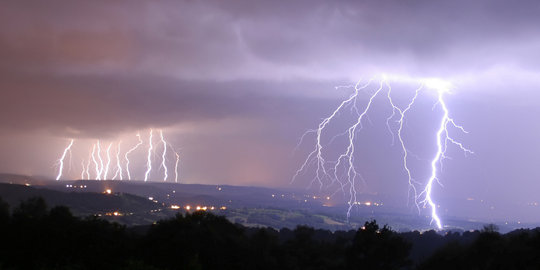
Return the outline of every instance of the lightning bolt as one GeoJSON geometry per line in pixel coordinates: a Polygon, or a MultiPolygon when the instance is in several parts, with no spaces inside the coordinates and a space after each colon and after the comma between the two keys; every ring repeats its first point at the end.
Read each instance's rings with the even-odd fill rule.
{"type": "Polygon", "coordinates": [[[122,167],[120,162],[120,158],[121,146],[122,141],[119,141],[117,146],[116,157],[116,168],[117,168],[113,177],[112,180],[115,180],[118,176],[120,180],[123,180],[123,176],[122,167]]]}
{"type": "Polygon", "coordinates": [[[71,171],[73,166],[73,155],[71,149],[67,152],[69,152],[69,160],[68,175],[71,171]]]}
{"type": "Polygon", "coordinates": [[[175,180],[176,184],[178,182],[178,178],[179,174],[178,173],[178,169],[180,158],[179,154],[176,151],[175,153],[176,157],[175,168],[175,180]]]}
{"type": "Polygon", "coordinates": [[[437,150],[435,155],[431,162],[431,175],[427,182],[426,186],[420,195],[424,195],[424,199],[421,201],[425,206],[426,204],[430,206],[431,210],[432,221],[434,221],[439,229],[442,229],[442,223],[440,218],[437,213],[437,207],[432,197],[432,192],[433,184],[436,180],[439,183],[437,163],[438,164],[442,165],[442,161],[446,158],[446,152],[448,148],[448,142],[458,146],[463,152],[473,154],[474,152],[464,147],[463,144],[455,140],[449,136],[449,130],[448,132],[449,125],[465,133],[469,133],[461,126],[457,125],[453,119],[449,117],[449,111],[444,99],[444,93],[448,91],[448,88],[437,85],[430,85],[438,91],[438,103],[443,111],[443,114],[439,128],[436,134],[437,150]]]}
{"type": "MultiPolygon", "coordinates": [[[[88,159],[81,159],[81,179],[89,179],[92,177],[96,180],[124,180],[121,155],[122,153],[121,147],[122,141],[118,141],[115,149],[116,153],[111,153],[114,142],[110,142],[107,147],[102,149],[102,143],[98,138],[92,146],[88,154],[88,159]],[[109,173],[114,169],[114,174],[111,179],[109,173]]],[[[179,154],[174,150],[173,146],[166,141],[163,130],[159,130],[160,142],[163,147],[161,154],[160,168],[163,167],[164,171],[163,181],[167,181],[169,177],[169,171],[167,156],[169,154],[168,147],[175,154],[176,158],[174,177],[176,182],[178,182],[179,175],[178,171],[180,158],[179,154]]],[[[153,129],[149,129],[149,133],[147,154],[146,169],[144,176],[144,182],[148,181],[152,170],[153,155],[158,147],[154,146],[153,137],[153,129]]],[[[127,173],[127,179],[131,180],[130,163],[130,154],[140,147],[144,143],[139,133],[137,133],[138,143],[123,154],[123,159],[125,159],[125,170],[127,173]]],[[[61,157],[57,162],[59,168],[57,180],[61,178],[65,169],[67,154],[70,153],[70,163],[72,156],[71,149],[74,143],[72,138],[69,145],[65,147],[61,157]]],[[[172,161],[168,163],[172,166],[172,161]]]]}
{"type": "Polygon", "coordinates": [[[308,130],[301,138],[299,144],[300,145],[307,134],[312,133],[316,133],[316,141],[315,148],[308,156],[304,162],[294,175],[291,182],[295,182],[296,178],[306,171],[308,166],[313,163],[316,163],[317,167],[315,172],[315,176],[310,183],[312,184],[317,181],[322,189],[324,180],[327,179],[333,182],[339,178],[335,177],[334,179],[326,169],[325,166],[326,161],[323,157],[323,146],[321,142],[321,137],[323,132],[326,127],[338,114],[342,109],[352,104],[352,106],[356,107],[355,103],[360,90],[362,90],[369,86],[371,79],[369,82],[361,87],[359,87],[360,80],[354,87],[354,92],[347,100],[343,101],[331,115],[326,118],[321,122],[316,130],[308,130]]]}
{"type": "Polygon", "coordinates": [[[420,212],[420,205],[430,207],[432,220],[440,230],[443,225],[437,211],[437,206],[432,198],[433,182],[439,183],[438,173],[446,156],[446,152],[450,143],[456,145],[465,153],[474,153],[462,144],[449,136],[449,128],[453,127],[467,134],[463,127],[457,125],[449,115],[449,111],[444,99],[444,93],[449,92],[450,84],[441,80],[429,79],[414,80],[421,83],[405,108],[397,107],[392,98],[392,89],[387,78],[383,76],[375,90],[370,93],[366,90],[374,79],[369,80],[366,84],[360,86],[360,80],[354,87],[354,92],[346,99],[327,117],[320,122],[317,129],[309,130],[301,136],[298,146],[302,143],[307,135],[313,133],[315,134],[315,147],[308,155],[293,177],[291,182],[295,181],[301,175],[305,175],[310,168],[314,166],[314,176],[310,183],[309,188],[316,182],[322,188],[325,184],[330,187],[337,183],[343,192],[348,188],[349,197],[348,201],[347,218],[349,218],[352,208],[357,204],[357,189],[358,181],[365,185],[365,180],[355,167],[356,135],[363,128],[362,124],[365,118],[369,121],[367,116],[376,98],[385,92],[387,100],[392,109],[392,113],[386,120],[386,125],[392,136],[392,146],[397,138],[402,152],[402,166],[407,176],[409,187],[409,197],[413,196],[416,207],[420,212]],[[409,152],[403,138],[403,129],[406,116],[415,103],[420,93],[424,87],[437,90],[437,101],[434,106],[439,105],[442,109],[443,113],[439,127],[435,135],[437,139],[437,149],[435,155],[431,161],[431,177],[425,182],[425,186],[419,189],[421,183],[413,179],[408,163],[408,156],[409,152]],[[336,137],[347,136],[346,148],[333,163],[326,161],[323,140],[323,136],[330,122],[334,121],[345,109],[349,109],[355,116],[356,121],[349,126],[346,131],[335,136],[329,141],[330,145],[336,137]],[[360,111],[357,105],[361,89],[369,95],[365,108],[360,111]],[[397,125],[397,137],[393,131],[390,123],[394,118],[397,125]]]}
{"type": "Polygon", "coordinates": [[[124,157],[126,161],[126,172],[129,180],[131,180],[131,176],[129,166],[130,161],[128,156],[129,156],[130,153],[136,150],[139,146],[143,144],[143,142],[139,133],[137,133],[136,136],[138,137],[138,141],[139,141],[135,146],[130,149],[125,153],[124,157]]]}
{"type": "Polygon", "coordinates": [[[106,153],[107,161],[104,170],[103,175],[103,179],[105,180],[109,179],[107,177],[110,166],[111,160],[110,150],[112,146],[112,141],[107,148],[106,153]]]}
{"type": "Polygon", "coordinates": [[[147,159],[147,169],[145,173],[144,181],[145,183],[148,179],[148,177],[152,169],[152,165],[151,156],[153,148],[152,140],[153,136],[153,131],[154,130],[150,129],[149,142],[148,152],[147,159]]]}
{"type": "Polygon", "coordinates": [[[365,186],[365,182],[363,178],[356,170],[354,164],[355,142],[354,144],[356,133],[357,135],[357,129],[363,129],[362,122],[364,118],[367,114],[372,105],[374,100],[379,94],[383,90],[383,86],[384,80],[380,82],[379,88],[371,95],[365,108],[358,116],[357,120],[348,130],[348,144],[346,152],[339,157],[334,167],[334,173],[338,170],[342,160],[345,160],[346,164],[344,165],[347,172],[347,178],[349,185],[350,198],[348,203],[349,207],[347,213],[347,218],[351,217],[350,216],[350,212],[352,208],[357,202],[357,198],[356,196],[357,192],[355,188],[356,186],[356,179],[359,178],[365,186]]]}
{"type": "Polygon", "coordinates": [[[409,198],[412,192],[415,199],[415,204],[419,212],[420,210],[419,206],[417,202],[418,195],[416,185],[420,184],[414,180],[410,169],[408,165],[408,156],[409,152],[405,145],[404,140],[402,136],[406,113],[409,111],[414,104],[424,86],[423,84],[418,88],[417,88],[413,97],[410,102],[405,109],[401,109],[395,105],[391,96],[391,87],[387,82],[387,86],[389,89],[387,96],[389,102],[392,107],[392,113],[387,119],[387,126],[392,135],[392,146],[395,141],[395,135],[391,129],[389,121],[393,119],[397,112],[399,118],[396,122],[398,123],[398,127],[397,136],[400,143],[401,149],[403,153],[403,167],[406,172],[408,178],[409,192],[409,198]]]}
{"type": "Polygon", "coordinates": [[[92,148],[92,152],[91,154],[93,163],[94,163],[96,175],[95,178],[97,180],[101,180],[100,177],[100,169],[99,164],[97,160],[95,155],[96,151],[96,144],[94,144],[92,148]]]}
{"type": "Polygon", "coordinates": [[[62,176],[63,169],[64,165],[64,160],[67,154],[70,150],[72,146],[74,143],[74,139],[71,139],[69,144],[68,145],[64,150],[63,153],[58,161],[59,167],[58,176],[57,174],[56,180],[59,180],[62,176]]]}
{"type": "Polygon", "coordinates": [[[98,180],[102,180],[103,169],[104,167],[103,160],[101,156],[101,151],[100,140],[97,140],[97,147],[96,145],[97,153],[97,157],[99,161],[99,167],[97,170],[97,175],[96,179],[98,180]]]}
{"type": "Polygon", "coordinates": [[[166,164],[166,159],[167,143],[164,138],[162,129],[161,131],[160,129],[160,139],[162,143],[163,147],[162,158],[162,162],[160,166],[164,168],[164,177],[163,181],[166,181],[168,177],[168,170],[166,164]]]}

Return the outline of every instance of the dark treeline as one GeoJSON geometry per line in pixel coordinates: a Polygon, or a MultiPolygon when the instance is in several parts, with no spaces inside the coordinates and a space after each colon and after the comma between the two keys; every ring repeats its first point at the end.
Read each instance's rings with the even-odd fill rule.
{"type": "Polygon", "coordinates": [[[504,235],[499,234],[494,226],[487,226],[481,231],[440,235],[433,231],[420,234],[419,232],[397,233],[385,226],[381,227],[374,221],[367,222],[358,230],[332,232],[299,225],[295,230],[288,229],[276,230],[269,228],[252,229],[233,224],[223,217],[204,212],[196,212],[161,221],[151,226],[130,228],[93,217],[83,218],[74,217],[66,207],[55,207],[49,210],[42,198],[33,198],[21,203],[10,212],[9,206],[0,199],[0,269],[253,269],[540,269],[540,230],[520,230],[504,235]]]}

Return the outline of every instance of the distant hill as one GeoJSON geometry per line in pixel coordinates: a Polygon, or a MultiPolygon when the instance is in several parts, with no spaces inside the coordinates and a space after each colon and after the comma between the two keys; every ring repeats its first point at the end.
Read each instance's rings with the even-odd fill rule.
{"type": "Polygon", "coordinates": [[[29,198],[38,196],[44,198],[47,203],[50,207],[61,205],[67,206],[77,215],[84,216],[99,213],[103,213],[119,211],[122,213],[139,212],[148,212],[161,206],[161,205],[142,197],[134,195],[122,193],[110,194],[105,194],[89,192],[85,193],[75,192],[64,192],[29,186],[14,184],[10,184],[0,183],[0,197],[12,207],[16,207],[20,202],[29,198]]]}
{"type": "Polygon", "coordinates": [[[24,175],[12,174],[0,173],[0,183],[6,183],[23,185],[27,184],[36,185],[46,185],[46,184],[51,182],[53,180],[51,179],[46,177],[36,176],[28,176],[24,175]]]}
{"type": "MultiPolygon", "coordinates": [[[[18,205],[20,201],[33,196],[43,196],[50,206],[63,205],[70,207],[75,215],[105,215],[104,218],[111,219],[127,225],[150,224],[161,219],[170,217],[179,212],[192,211],[205,208],[246,226],[267,226],[276,228],[287,227],[292,228],[301,224],[333,230],[354,228],[367,221],[374,219],[383,224],[387,224],[397,231],[424,230],[433,228],[429,216],[422,216],[394,206],[383,195],[357,194],[357,199],[360,203],[354,208],[348,220],[345,214],[348,207],[345,199],[337,195],[333,198],[318,195],[312,191],[282,188],[272,188],[241,186],[188,184],[161,182],[94,180],[68,180],[56,181],[42,177],[36,177],[8,174],[0,174],[0,182],[11,184],[0,184],[0,195],[13,206],[18,205]],[[120,210],[121,215],[111,217],[109,213],[120,210]],[[112,194],[102,194],[109,190],[112,194]]],[[[446,217],[445,222],[448,230],[456,230],[460,231],[481,228],[485,223],[458,218],[446,217]]],[[[514,228],[503,224],[496,224],[505,232],[514,228]]]]}

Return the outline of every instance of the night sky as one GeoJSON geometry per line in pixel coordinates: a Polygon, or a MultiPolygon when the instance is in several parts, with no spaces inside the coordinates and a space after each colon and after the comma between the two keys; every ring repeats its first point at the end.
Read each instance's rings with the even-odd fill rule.
{"type": "MultiPolygon", "coordinates": [[[[291,178],[313,146],[313,137],[308,137],[296,151],[292,152],[304,131],[315,128],[352,90],[334,86],[353,84],[359,79],[384,74],[417,78],[438,78],[453,83],[454,89],[446,97],[453,118],[469,132],[451,134],[476,153],[467,156],[452,147],[434,193],[449,215],[505,220],[540,221],[540,206],[529,206],[540,201],[540,23],[540,3],[534,1],[311,1],[7,1],[0,2],[0,172],[56,177],[55,161],[71,138],[75,139],[72,170],[63,178],[80,178],[81,159],[87,159],[93,143],[98,139],[106,143],[122,140],[125,148],[135,144],[137,131],[146,140],[149,128],[162,129],[167,139],[181,155],[180,178],[181,183],[224,184],[280,187],[305,187],[312,179],[307,176],[290,185],[291,178]],[[489,212],[470,213],[464,203],[468,199],[485,201],[491,207],[489,212]]],[[[407,202],[406,176],[401,168],[399,147],[391,145],[391,136],[383,122],[391,111],[385,100],[378,100],[357,143],[360,150],[357,166],[368,182],[361,192],[383,194],[407,202]]],[[[421,179],[426,176],[435,145],[434,133],[441,112],[433,108],[434,96],[428,93],[422,97],[407,123],[405,136],[415,155],[415,176],[421,179]]],[[[407,101],[418,85],[396,83],[393,90],[397,100],[407,101]]],[[[134,154],[134,170],[141,176],[145,151],[134,154]]]]}

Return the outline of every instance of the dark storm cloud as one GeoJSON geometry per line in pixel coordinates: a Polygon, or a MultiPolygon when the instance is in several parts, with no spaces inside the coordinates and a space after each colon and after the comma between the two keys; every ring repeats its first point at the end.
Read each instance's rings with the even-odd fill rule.
{"type": "Polygon", "coordinates": [[[1,119],[4,126],[45,126],[53,124],[93,130],[106,123],[122,123],[127,128],[139,125],[170,124],[175,121],[252,113],[260,108],[257,96],[281,96],[289,94],[312,96],[312,81],[329,80],[333,83],[372,73],[383,72],[449,77],[478,72],[496,67],[517,66],[536,71],[539,45],[540,5],[533,1],[522,1],[518,4],[501,1],[287,1],[165,1],[161,2],[103,1],[61,1],[39,2],[4,1],[0,10],[0,65],[4,112],[1,119]],[[273,87],[276,81],[291,81],[296,87],[273,87]]]}
{"type": "Polygon", "coordinates": [[[19,3],[12,1],[3,3],[1,48],[4,66],[10,69],[43,69],[66,72],[115,72],[138,71],[161,74],[186,79],[232,80],[236,79],[325,78],[347,78],[370,72],[399,72],[445,76],[477,71],[505,64],[537,69],[538,65],[530,58],[537,59],[538,29],[540,5],[534,1],[521,1],[517,4],[504,1],[289,1],[220,1],[122,2],[87,2],[65,1],[19,3]]]}
{"type": "Polygon", "coordinates": [[[33,76],[31,80],[27,78],[9,78],[0,82],[4,97],[0,102],[1,113],[0,121],[5,129],[34,130],[49,130],[58,135],[89,137],[109,136],[120,132],[149,127],[166,127],[181,123],[212,121],[234,117],[251,118],[259,118],[276,113],[280,115],[301,111],[299,99],[294,97],[282,98],[274,96],[270,97],[266,92],[276,88],[292,91],[308,86],[314,90],[322,87],[313,83],[267,83],[262,85],[257,82],[225,82],[179,81],[165,77],[145,76],[118,76],[114,78],[99,76],[77,76],[71,77],[53,76],[41,77],[33,76]]]}
{"type": "MultiPolygon", "coordinates": [[[[540,30],[535,26],[540,20],[537,15],[540,8],[540,4],[534,1],[523,1],[517,4],[506,1],[352,1],[345,2],[308,1],[298,5],[286,5],[274,2],[276,7],[252,4],[247,13],[238,5],[238,16],[249,16],[245,21],[245,37],[253,51],[271,61],[288,59],[295,64],[299,58],[306,64],[312,61],[332,64],[332,58],[338,62],[352,62],[356,65],[366,64],[386,68],[392,64],[373,62],[396,57],[396,61],[407,60],[405,68],[415,68],[426,71],[434,67],[452,69],[458,67],[468,69],[477,66],[484,68],[494,64],[500,64],[501,60],[512,60],[524,53],[536,52],[532,47],[525,51],[515,49],[528,46],[532,42],[538,42],[537,35],[540,30]],[[493,50],[499,52],[492,56],[493,50]]],[[[527,59],[516,59],[522,61],[527,59]]]]}

